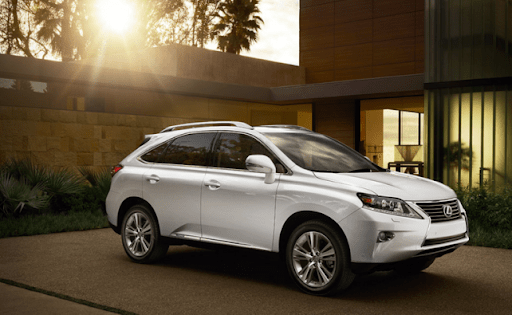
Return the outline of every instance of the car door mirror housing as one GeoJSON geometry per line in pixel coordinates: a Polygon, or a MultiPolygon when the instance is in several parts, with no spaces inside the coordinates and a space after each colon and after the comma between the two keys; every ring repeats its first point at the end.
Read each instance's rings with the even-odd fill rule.
{"type": "Polygon", "coordinates": [[[247,169],[253,172],[264,173],[266,174],[264,182],[267,184],[272,184],[275,180],[276,168],[274,164],[268,156],[262,155],[251,155],[247,157],[245,164],[247,169]]]}

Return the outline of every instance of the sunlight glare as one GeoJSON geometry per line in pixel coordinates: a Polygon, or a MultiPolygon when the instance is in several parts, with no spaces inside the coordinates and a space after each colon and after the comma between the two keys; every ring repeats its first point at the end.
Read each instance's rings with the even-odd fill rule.
{"type": "Polygon", "coordinates": [[[99,15],[101,18],[102,22],[108,29],[113,31],[117,33],[124,33],[132,26],[134,17],[134,13],[133,6],[125,0],[99,0],[97,6],[99,15]]]}

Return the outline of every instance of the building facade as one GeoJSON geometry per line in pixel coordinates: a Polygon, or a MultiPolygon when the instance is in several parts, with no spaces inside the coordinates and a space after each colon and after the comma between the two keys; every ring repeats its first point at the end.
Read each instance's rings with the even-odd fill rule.
{"type": "Polygon", "coordinates": [[[429,177],[449,184],[453,187],[460,186],[473,186],[487,184],[494,188],[512,184],[512,0],[482,0],[450,1],[426,0],[426,27],[425,32],[427,46],[425,64],[425,107],[427,132],[426,137],[428,145],[425,156],[429,177]]]}
{"type": "MultiPolygon", "coordinates": [[[[512,1],[508,0],[323,0],[301,1],[301,44],[300,65],[306,67],[306,82],[311,84],[344,80],[348,82],[374,82],[368,78],[377,78],[383,84],[404,76],[412,77],[416,74],[423,76],[423,91],[400,91],[396,85],[396,95],[369,94],[330,101],[329,105],[324,105],[322,100],[313,103],[314,113],[321,113],[325,109],[344,117],[355,115],[353,119],[354,124],[360,126],[360,134],[354,133],[357,149],[382,166],[387,167],[390,161],[412,160],[417,163],[424,162],[424,175],[455,187],[487,184],[494,188],[511,184],[512,176],[512,1]]],[[[328,116],[314,115],[314,121],[320,132],[329,133],[325,126],[332,125],[328,116]]],[[[346,125],[344,120],[335,126],[346,125]]]]}
{"type": "Polygon", "coordinates": [[[297,124],[340,140],[385,168],[409,165],[398,169],[438,180],[455,187],[489,184],[497,188],[511,183],[512,174],[512,0],[301,0],[300,5],[300,67],[191,47],[175,45],[72,63],[63,63],[0,55],[0,162],[10,158],[32,158],[35,162],[58,166],[109,166],[115,164],[138,145],[145,134],[157,132],[169,125],[204,120],[235,120],[253,124],[297,124]]]}

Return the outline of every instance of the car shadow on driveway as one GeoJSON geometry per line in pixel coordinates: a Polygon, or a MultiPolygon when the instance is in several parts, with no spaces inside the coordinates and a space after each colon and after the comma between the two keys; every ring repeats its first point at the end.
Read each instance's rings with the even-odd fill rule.
{"type": "Polygon", "coordinates": [[[190,271],[205,272],[225,277],[256,282],[265,283],[293,288],[293,284],[288,282],[288,275],[285,266],[281,261],[278,254],[268,252],[225,248],[215,250],[194,248],[186,246],[171,246],[169,251],[166,257],[158,264],[185,269],[190,271]]]}
{"type": "MultiPolygon", "coordinates": [[[[457,274],[451,274],[451,261],[447,259],[436,267],[437,260],[430,268],[423,272],[411,275],[404,275],[391,271],[358,276],[352,285],[346,291],[327,299],[330,308],[356,306],[365,309],[387,309],[386,313],[401,312],[405,310],[413,310],[420,314],[424,311],[427,313],[435,311],[441,314],[452,313],[474,313],[483,312],[488,308],[487,304],[494,300],[501,304],[501,298],[490,291],[483,288],[481,284],[457,274]],[[478,295],[477,299],[469,298],[478,295]]],[[[219,277],[242,290],[251,291],[252,285],[256,284],[262,290],[277,293],[285,301],[288,296],[292,299],[299,297],[303,306],[309,303],[318,303],[319,298],[300,293],[289,278],[284,265],[277,254],[242,250],[213,250],[197,249],[184,246],[182,247],[172,247],[162,262],[157,265],[166,268],[185,270],[204,280],[207,286],[210,276],[219,277]]],[[[319,299],[326,301],[324,297],[319,299]]]]}
{"type": "MultiPolygon", "coordinates": [[[[167,256],[157,265],[183,269],[194,272],[205,273],[231,279],[261,283],[285,288],[297,291],[288,274],[284,263],[280,258],[278,254],[261,251],[223,248],[219,250],[201,249],[184,246],[171,246],[167,256]]],[[[459,290],[469,283],[461,279],[431,272],[427,270],[418,274],[406,275],[400,274],[393,271],[379,272],[357,276],[353,284],[344,292],[331,298],[366,300],[385,299],[392,299],[398,297],[406,299],[415,297],[419,294],[423,295],[426,293],[431,294],[438,293],[442,294],[447,290],[459,290]]]]}

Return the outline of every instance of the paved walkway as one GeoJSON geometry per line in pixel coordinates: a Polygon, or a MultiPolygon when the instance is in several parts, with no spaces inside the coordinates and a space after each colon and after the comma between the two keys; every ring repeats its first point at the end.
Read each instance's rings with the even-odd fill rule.
{"type": "MultiPolygon", "coordinates": [[[[374,274],[357,278],[353,285],[342,295],[331,298],[322,298],[305,295],[296,290],[279,264],[275,255],[232,252],[217,252],[181,246],[171,247],[167,256],[160,264],[142,265],[130,262],[122,248],[120,237],[109,229],[0,239],[0,278],[120,310],[141,314],[334,314],[342,313],[357,314],[509,314],[512,307],[512,250],[506,250],[464,246],[453,253],[440,258],[424,273],[404,278],[392,272],[374,274]]],[[[82,314],[107,313],[97,309],[16,287],[0,283],[0,314],[82,314]]]]}
{"type": "Polygon", "coordinates": [[[112,313],[77,303],[40,293],[10,285],[0,282],[0,313],[3,315],[17,314],[15,315],[32,315],[36,314],[41,315],[70,315],[68,314],[79,315],[83,314],[92,315],[97,315],[112,314],[112,313]]]}

